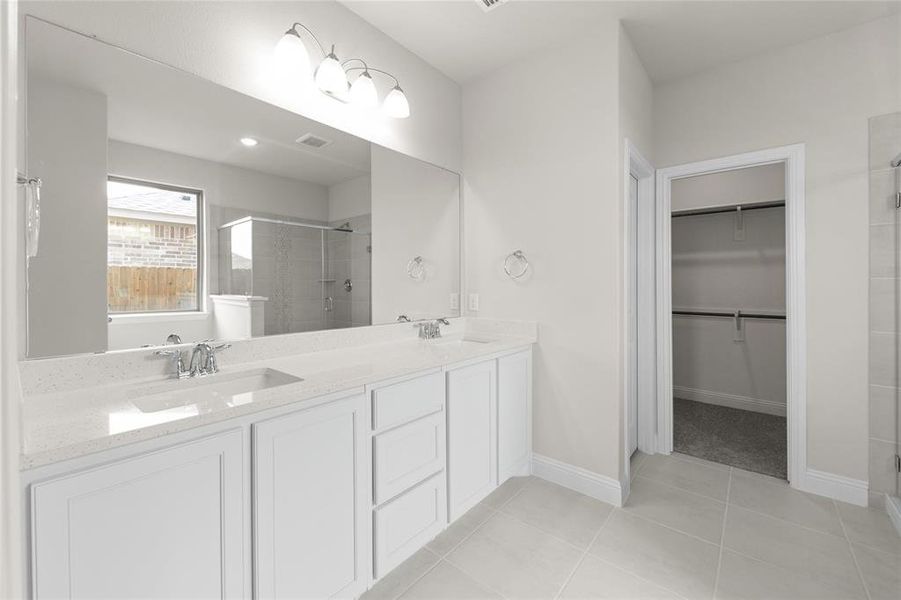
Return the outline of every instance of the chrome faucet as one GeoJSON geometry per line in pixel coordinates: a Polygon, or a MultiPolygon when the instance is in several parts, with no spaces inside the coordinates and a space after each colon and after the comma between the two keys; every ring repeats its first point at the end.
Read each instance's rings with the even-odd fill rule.
{"type": "Polygon", "coordinates": [[[221,351],[231,347],[231,344],[224,344],[213,346],[206,342],[202,342],[195,345],[191,353],[190,363],[186,366],[183,352],[177,349],[169,350],[156,350],[154,355],[172,358],[176,378],[181,379],[216,374],[219,370],[216,355],[221,351]]]}
{"type": "Polygon", "coordinates": [[[427,321],[419,322],[414,325],[419,328],[419,337],[422,339],[434,339],[442,337],[440,326],[443,324],[446,325],[451,325],[448,319],[442,317],[434,320],[435,321],[427,321]]]}

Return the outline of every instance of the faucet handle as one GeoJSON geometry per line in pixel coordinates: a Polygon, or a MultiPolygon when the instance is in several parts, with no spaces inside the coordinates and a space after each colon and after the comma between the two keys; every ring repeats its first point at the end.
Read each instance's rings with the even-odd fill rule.
{"type": "Polygon", "coordinates": [[[230,348],[232,347],[232,343],[224,343],[222,344],[217,345],[211,347],[210,350],[212,353],[216,353],[230,348]]]}

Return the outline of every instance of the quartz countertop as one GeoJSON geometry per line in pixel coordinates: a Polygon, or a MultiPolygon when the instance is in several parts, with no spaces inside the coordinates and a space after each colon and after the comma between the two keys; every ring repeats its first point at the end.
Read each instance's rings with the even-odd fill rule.
{"type": "Polygon", "coordinates": [[[154,388],[168,380],[158,376],[123,381],[119,379],[106,384],[27,395],[23,405],[23,450],[20,467],[25,470],[136,442],[149,440],[169,434],[289,404],[302,404],[332,393],[362,393],[365,385],[434,368],[440,368],[529,346],[537,340],[534,335],[492,335],[466,336],[484,343],[454,344],[460,338],[448,337],[431,340],[407,339],[277,357],[223,366],[219,375],[212,375],[204,380],[259,369],[272,369],[303,379],[296,382],[236,396],[229,402],[206,400],[145,413],[135,401],[148,397],[135,392],[136,388],[154,388]]]}

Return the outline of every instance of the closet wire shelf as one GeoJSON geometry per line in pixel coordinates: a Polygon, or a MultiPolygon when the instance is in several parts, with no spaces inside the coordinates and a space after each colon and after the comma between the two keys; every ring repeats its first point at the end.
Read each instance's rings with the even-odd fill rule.
{"type": "Polygon", "coordinates": [[[782,314],[775,314],[746,312],[739,310],[732,312],[726,311],[704,310],[673,310],[672,313],[675,316],[693,316],[716,317],[720,317],[733,319],[738,318],[764,319],[773,320],[786,320],[786,315],[782,314]]]}

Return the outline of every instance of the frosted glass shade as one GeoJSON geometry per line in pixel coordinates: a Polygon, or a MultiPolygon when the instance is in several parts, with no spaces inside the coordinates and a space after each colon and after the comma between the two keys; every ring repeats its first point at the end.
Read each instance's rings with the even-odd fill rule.
{"type": "Polygon", "coordinates": [[[309,55],[305,46],[299,36],[294,30],[290,30],[279,41],[275,49],[274,55],[278,70],[280,75],[294,77],[309,77],[311,72],[310,61],[309,55]]]}
{"type": "Polygon", "coordinates": [[[319,66],[316,72],[315,79],[317,85],[323,92],[338,93],[345,93],[348,87],[348,83],[345,71],[341,66],[335,54],[331,52],[322,62],[319,66]]]}
{"type": "Polygon", "coordinates": [[[355,105],[365,108],[375,108],[378,104],[378,94],[374,82],[368,72],[364,71],[352,84],[350,90],[350,101],[355,105]]]}
{"type": "Polygon", "coordinates": [[[410,114],[410,109],[408,101],[403,91],[399,86],[395,86],[388,94],[385,99],[383,106],[384,113],[393,118],[407,118],[410,114]]]}

